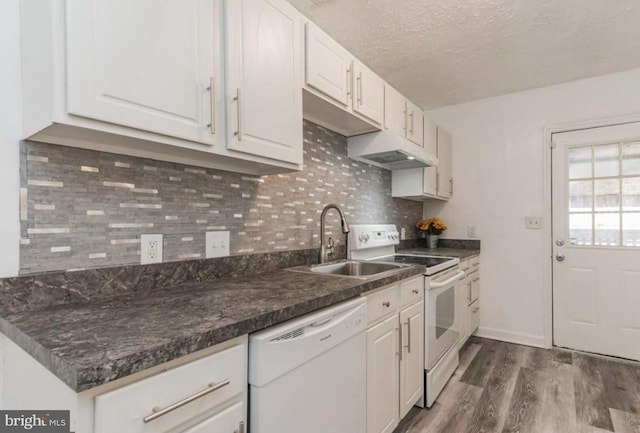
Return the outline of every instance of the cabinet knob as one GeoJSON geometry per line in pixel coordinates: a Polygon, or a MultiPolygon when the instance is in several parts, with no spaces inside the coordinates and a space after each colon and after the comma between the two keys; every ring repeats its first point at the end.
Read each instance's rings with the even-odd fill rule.
{"type": "Polygon", "coordinates": [[[382,303],[383,306],[387,308],[391,307],[390,306],[390,302],[388,301],[386,301],[382,303]]]}

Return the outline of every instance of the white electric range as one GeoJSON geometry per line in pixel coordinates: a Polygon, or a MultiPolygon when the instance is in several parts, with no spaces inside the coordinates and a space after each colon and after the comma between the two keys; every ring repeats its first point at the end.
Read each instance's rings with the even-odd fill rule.
{"type": "Polygon", "coordinates": [[[415,253],[407,254],[396,254],[395,249],[401,240],[395,224],[369,224],[365,225],[351,225],[348,241],[348,255],[351,260],[365,260],[424,265],[425,269],[425,312],[425,396],[422,405],[430,408],[459,364],[457,343],[458,337],[455,295],[458,282],[465,274],[460,270],[458,258],[415,253]]]}

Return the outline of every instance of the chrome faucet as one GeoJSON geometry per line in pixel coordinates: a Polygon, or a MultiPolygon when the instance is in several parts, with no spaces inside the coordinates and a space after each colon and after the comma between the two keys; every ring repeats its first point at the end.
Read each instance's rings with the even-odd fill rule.
{"type": "Polygon", "coordinates": [[[328,204],[322,211],[320,219],[320,244],[319,263],[326,263],[328,260],[328,256],[333,254],[334,243],[332,238],[329,239],[325,246],[325,219],[326,215],[330,209],[335,209],[339,213],[341,221],[342,233],[349,234],[349,227],[343,212],[339,206],[335,204],[328,204]]]}

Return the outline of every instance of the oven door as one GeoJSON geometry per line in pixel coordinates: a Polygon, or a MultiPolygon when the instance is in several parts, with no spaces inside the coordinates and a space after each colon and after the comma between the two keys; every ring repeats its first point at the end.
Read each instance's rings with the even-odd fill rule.
{"type": "Polygon", "coordinates": [[[459,278],[465,274],[456,267],[427,278],[428,283],[424,285],[426,290],[425,315],[425,369],[430,370],[438,361],[458,338],[458,332],[455,321],[455,308],[456,304],[455,293],[459,278]]]}

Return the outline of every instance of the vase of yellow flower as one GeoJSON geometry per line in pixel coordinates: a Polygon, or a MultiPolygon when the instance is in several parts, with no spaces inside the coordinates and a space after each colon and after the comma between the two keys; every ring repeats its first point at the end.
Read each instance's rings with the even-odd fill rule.
{"type": "Polygon", "coordinates": [[[437,217],[422,219],[417,222],[416,225],[421,234],[426,240],[426,248],[437,248],[440,234],[447,229],[446,225],[441,219],[437,217]]]}

